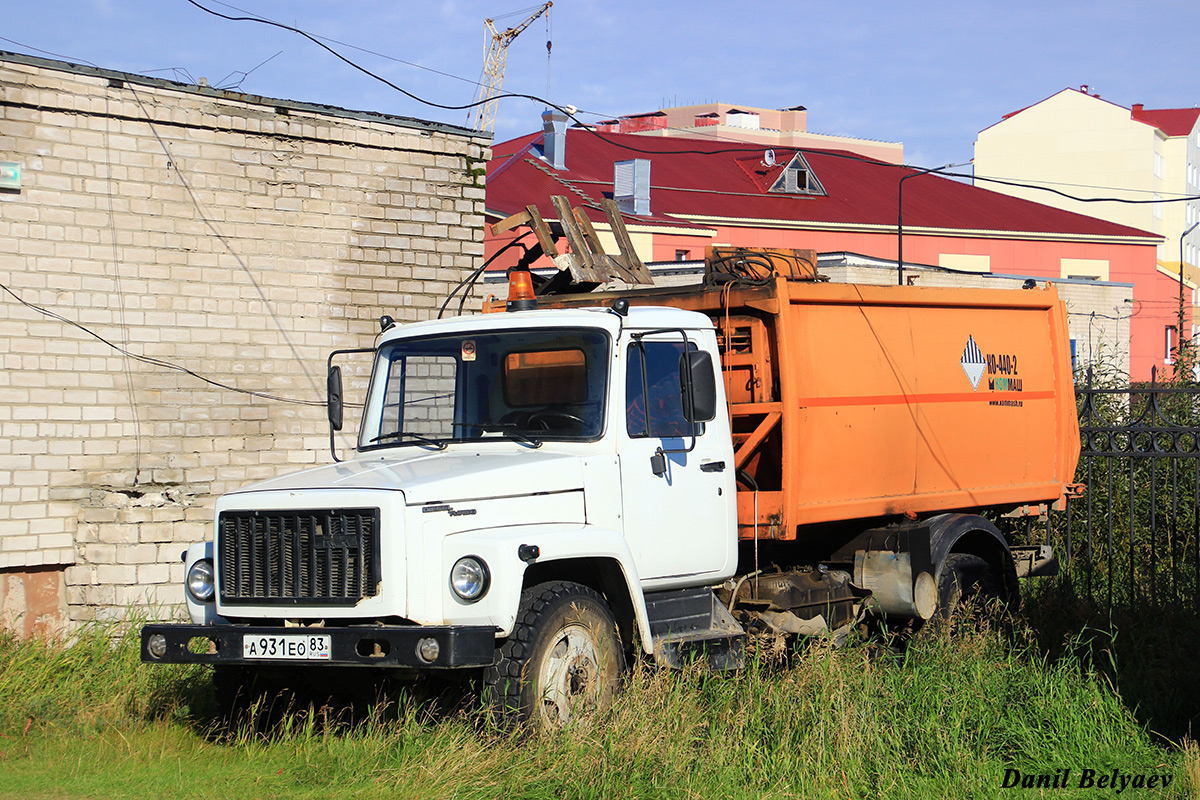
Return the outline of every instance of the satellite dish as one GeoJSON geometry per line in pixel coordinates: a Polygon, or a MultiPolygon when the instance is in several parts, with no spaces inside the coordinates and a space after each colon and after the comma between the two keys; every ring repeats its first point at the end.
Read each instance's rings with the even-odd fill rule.
{"type": "Polygon", "coordinates": [[[772,167],[776,165],[776,157],[773,149],[768,149],[764,152],[763,159],[763,164],[768,167],[772,167]]]}

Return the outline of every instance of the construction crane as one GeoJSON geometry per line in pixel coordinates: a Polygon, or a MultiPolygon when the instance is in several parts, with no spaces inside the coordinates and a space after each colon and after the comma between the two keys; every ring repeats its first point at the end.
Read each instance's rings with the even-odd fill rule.
{"type": "Polygon", "coordinates": [[[490,38],[484,66],[483,74],[476,100],[481,102],[474,109],[474,130],[494,132],[498,99],[503,83],[506,65],[507,48],[517,36],[552,7],[553,2],[546,2],[519,24],[501,31],[497,31],[493,19],[485,19],[485,26],[490,38]]]}

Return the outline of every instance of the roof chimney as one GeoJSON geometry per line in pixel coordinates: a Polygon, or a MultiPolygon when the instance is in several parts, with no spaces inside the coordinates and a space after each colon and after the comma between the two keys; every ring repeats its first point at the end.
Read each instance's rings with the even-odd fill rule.
{"type": "Polygon", "coordinates": [[[548,109],[542,114],[543,124],[543,156],[552,168],[559,170],[565,170],[565,152],[567,116],[563,113],[548,109]]]}
{"type": "Polygon", "coordinates": [[[1136,103],[1132,105],[1132,110],[1134,114],[1142,113],[1144,109],[1144,104],[1140,103],[1136,103]]]}
{"type": "Polygon", "coordinates": [[[645,217],[650,214],[650,171],[651,163],[647,158],[614,162],[614,198],[621,212],[645,217]]]}

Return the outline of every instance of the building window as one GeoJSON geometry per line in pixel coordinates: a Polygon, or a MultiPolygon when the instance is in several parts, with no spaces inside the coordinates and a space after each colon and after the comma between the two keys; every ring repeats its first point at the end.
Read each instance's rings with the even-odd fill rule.
{"type": "Polygon", "coordinates": [[[1157,219],[1163,219],[1163,208],[1162,197],[1156,193],[1153,197],[1154,201],[1152,208],[1153,208],[1153,216],[1157,219]]]}
{"type": "Polygon", "coordinates": [[[680,262],[689,260],[689,255],[690,251],[683,249],[675,249],[675,261],[680,262]]]}
{"type": "Polygon", "coordinates": [[[792,192],[808,192],[808,171],[800,168],[786,170],[785,191],[792,192]]]}
{"type": "Polygon", "coordinates": [[[1164,159],[1161,153],[1154,153],[1154,175],[1159,178],[1162,178],[1164,173],[1164,159]]]}
{"type": "Polygon", "coordinates": [[[1173,364],[1176,347],[1175,344],[1177,328],[1174,326],[1166,326],[1164,340],[1164,363],[1169,364],[1173,364]]]}
{"type": "Polygon", "coordinates": [[[1061,262],[1061,278],[1106,281],[1110,280],[1110,265],[1108,259],[1073,259],[1063,258],[1061,262]]]}
{"type": "Polygon", "coordinates": [[[819,195],[825,195],[826,193],[820,181],[814,173],[802,154],[797,153],[775,180],[769,191],[775,193],[819,195]]]}

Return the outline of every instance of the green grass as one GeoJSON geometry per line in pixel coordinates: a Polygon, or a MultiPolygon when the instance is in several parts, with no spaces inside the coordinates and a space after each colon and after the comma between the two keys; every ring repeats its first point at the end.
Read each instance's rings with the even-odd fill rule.
{"type": "MultiPolygon", "coordinates": [[[[1200,759],[1193,745],[1178,746],[1150,733],[1125,706],[1111,681],[1068,647],[1049,658],[1033,637],[973,632],[954,642],[935,640],[902,656],[862,643],[835,650],[818,643],[798,651],[787,666],[756,663],[734,676],[635,669],[626,690],[606,718],[589,727],[554,736],[514,737],[494,731],[471,705],[446,710],[402,692],[352,725],[321,724],[312,714],[293,717],[284,729],[263,737],[244,729],[224,736],[214,733],[209,675],[203,668],[148,667],[138,663],[136,636],[93,627],[70,645],[0,639],[0,798],[72,797],[307,797],[472,798],[957,797],[1040,796],[1043,792],[1000,789],[1006,767],[1043,773],[1060,768],[1171,774],[1173,782],[1165,796],[1186,796],[1200,788],[1200,759]]],[[[1053,797],[1097,796],[1094,791],[1054,790],[1053,797]]]]}

